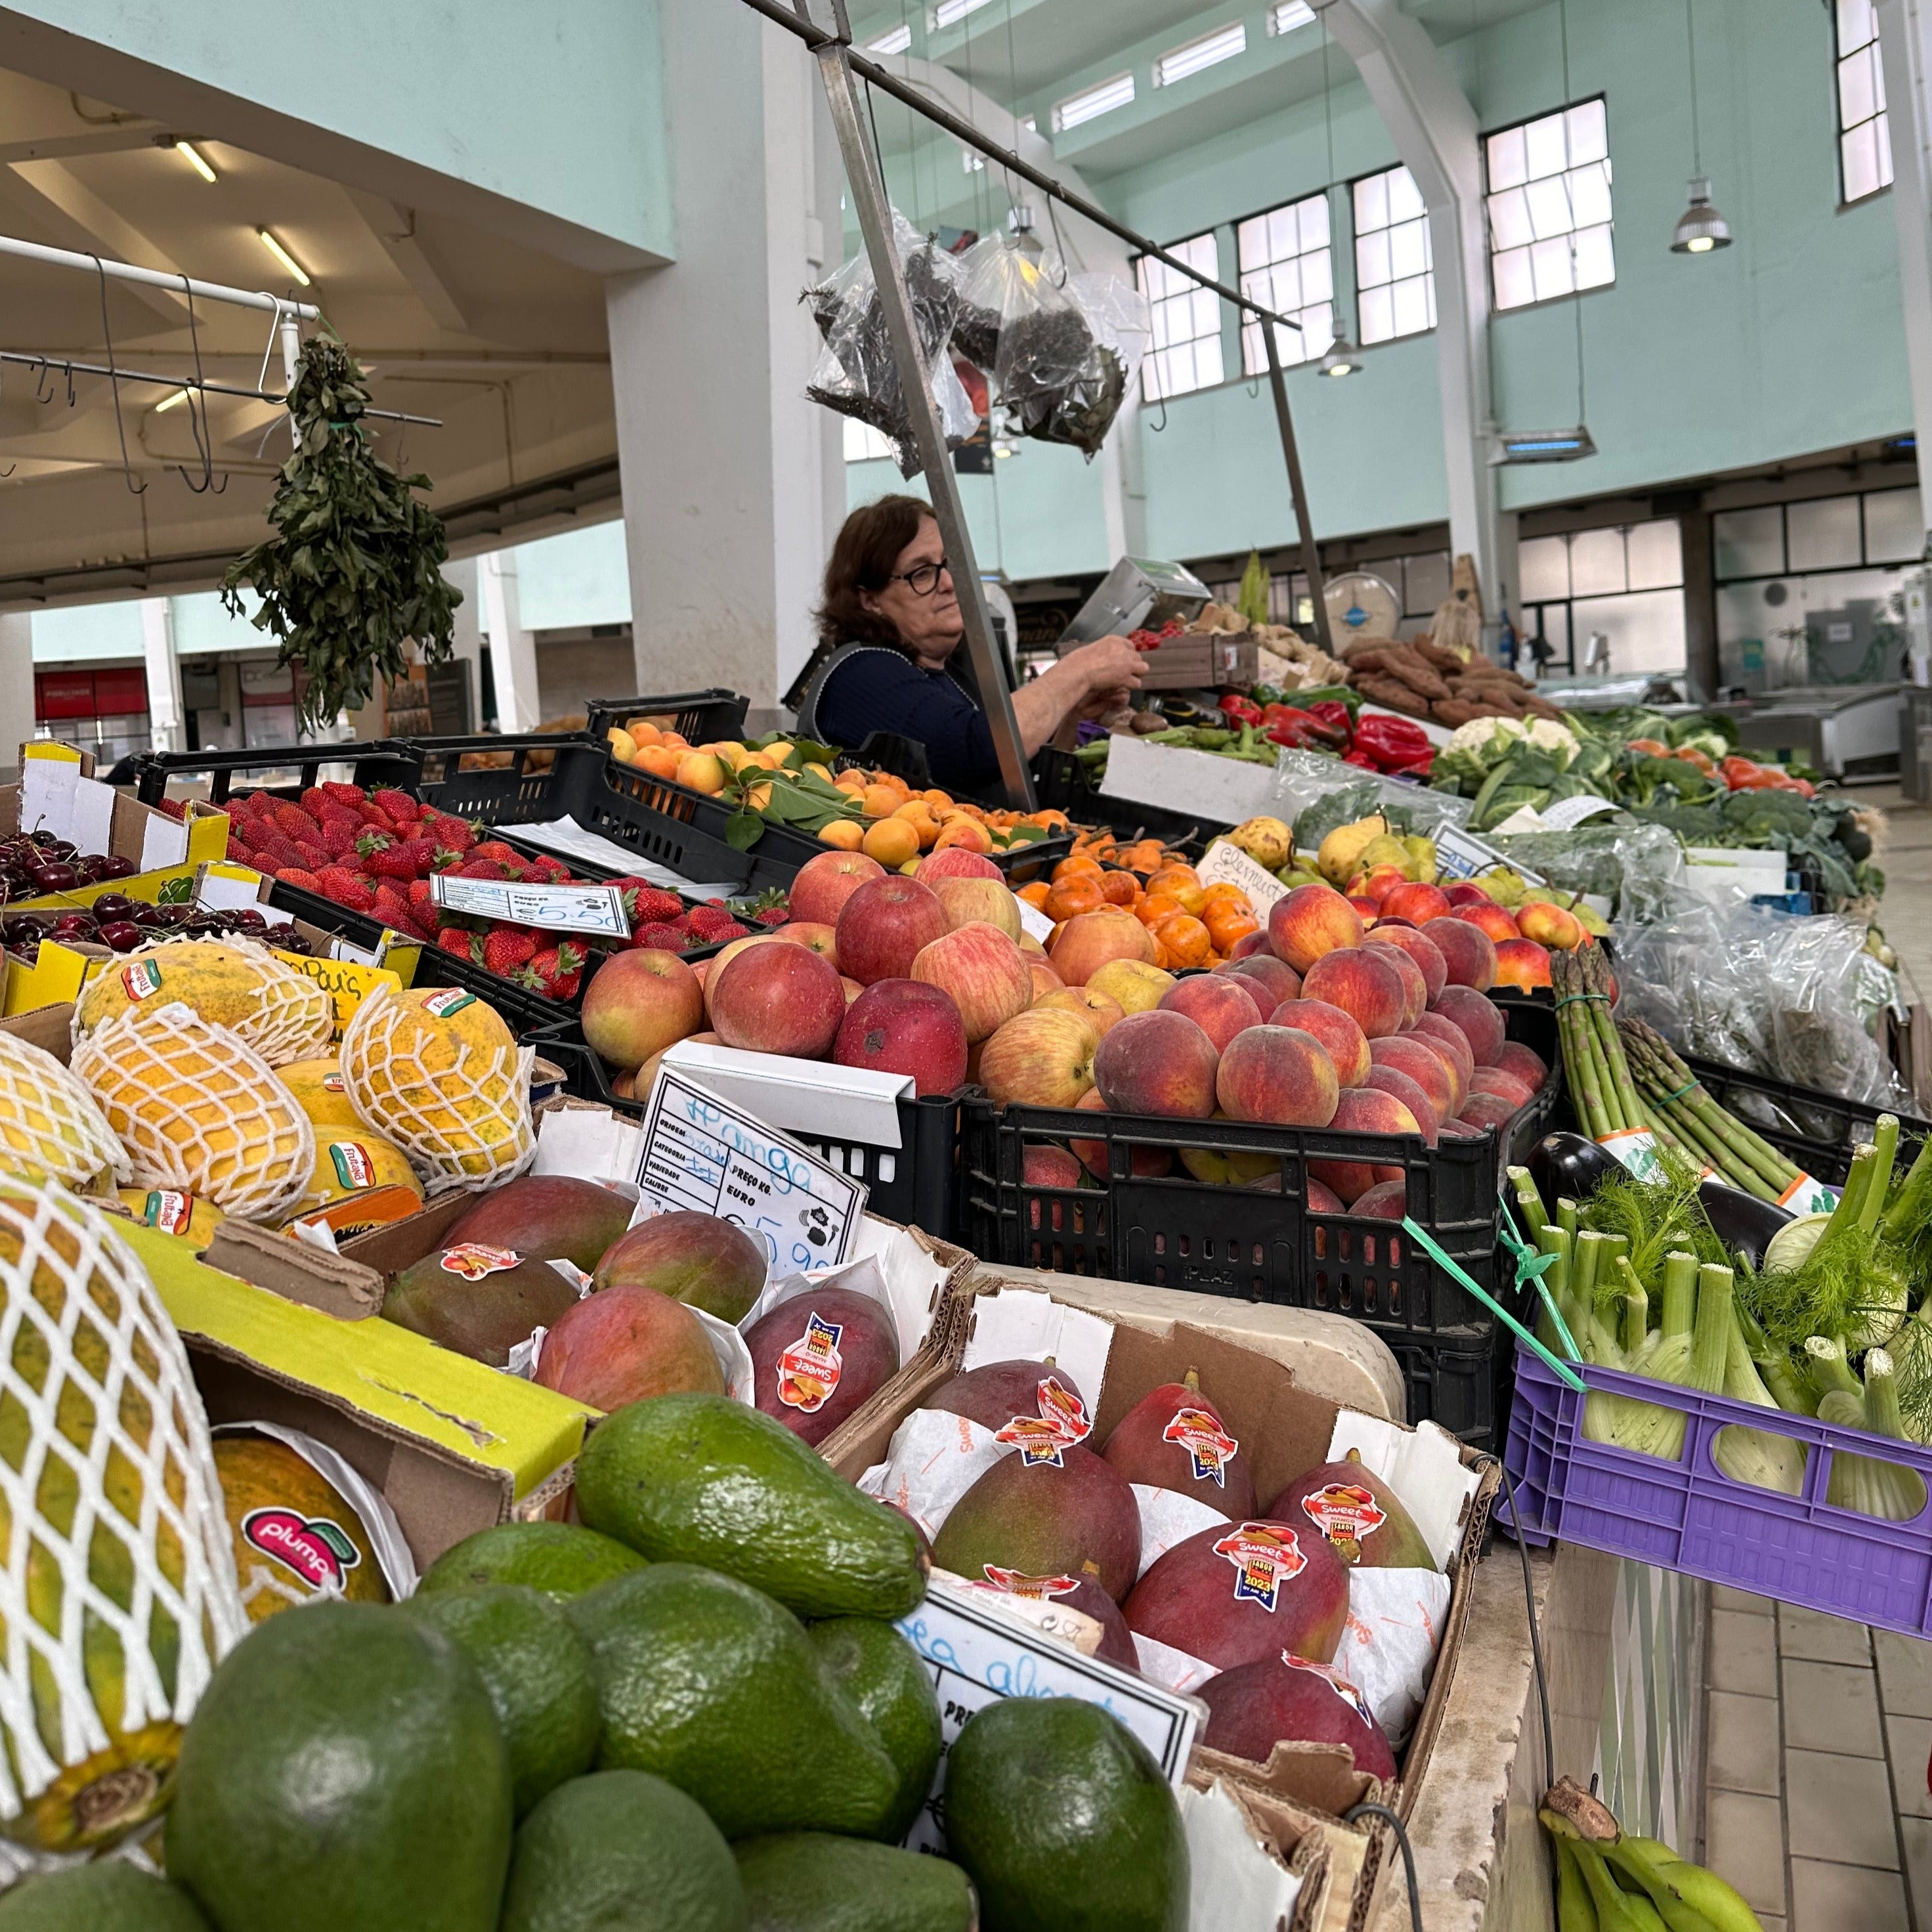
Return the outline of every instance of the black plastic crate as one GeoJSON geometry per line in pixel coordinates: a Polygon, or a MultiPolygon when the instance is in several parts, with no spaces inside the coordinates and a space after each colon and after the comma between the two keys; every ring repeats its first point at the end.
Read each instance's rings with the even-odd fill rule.
{"type": "Polygon", "coordinates": [[[133,784],[138,800],[150,806],[160,802],[169,782],[208,778],[211,803],[222,804],[230,800],[235,781],[250,773],[297,771],[296,784],[249,786],[292,798],[320,782],[321,770],[327,766],[351,767],[350,782],[366,789],[386,785],[414,790],[418,774],[418,762],[400,741],[384,741],[140,754],[116,766],[110,778],[133,784]]]}
{"type": "MultiPolygon", "coordinates": [[[[1730,1068],[1717,1063],[1684,1056],[1687,1064],[1720,1105],[1736,1115],[1816,1180],[1840,1187],[1849,1174],[1853,1150],[1869,1139],[1881,1108],[1792,1084],[1771,1076],[1730,1068]]],[[[1901,1156],[1910,1160],[1932,1130],[1932,1121],[1900,1112],[1901,1156]]]]}
{"type": "MultiPolygon", "coordinates": [[[[887,1219],[920,1228],[938,1238],[952,1239],[958,1217],[961,1112],[963,1089],[957,1094],[902,1099],[897,1103],[902,1146],[898,1149],[784,1130],[792,1138],[868,1188],[868,1209],[887,1219]]],[[[551,1025],[525,1036],[542,1057],[563,1068],[568,1093],[641,1119],[648,1096],[626,1100],[614,1092],[609,1073],[574,1021],[556,1024],[554,1015],[551,1025]]]]}
{"type": "Polygon", "coordinates": [[[628,718],[640,716],[670,719],[671,728],[694,746],[740,738],[748,704],[748,698],[721,687],[692,692],[592,700],[588,706],[587,734],[602,743],[610,728],[622,727],[628,718]]]}
{"type": "Polygon", "coordinates": [[[1156,836],[1174,848],[1189,846],[1201,850],[1216,835],[1229,829],[1227,823],[1171,809],[1108,797],[1094,788],[1084,766],[1072,754],[1049,746],[1036,754],[1032,766],[1039,806],[1061,810],[1078,824],[1106,825],[1117,837],[1156,836]]]}

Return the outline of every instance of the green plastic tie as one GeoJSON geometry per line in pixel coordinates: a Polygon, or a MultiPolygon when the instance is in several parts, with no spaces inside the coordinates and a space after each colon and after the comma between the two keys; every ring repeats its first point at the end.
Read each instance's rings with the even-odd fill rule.
{"type": "MultiPolygon", "coordinates": [[[[1462,1269],[1413,1219],[1406,1215],[1401,1224],[1407,1234],[1444,1271],[1491,1310],[1564,1382],[1576,1391],[1585,1391],[1587,1384],[1570,1366],[1553,1354],[1538,1337],[1462,1269]]],[[[1501,1235],[1514,1257],[1518,1288],[1532,1280],[1573,1359],[1580,1359],[1580,1352],[1541,1276],[1556,1258],[1530,1249],[1517,1232],[1506,1201],[1502,1205],[1501,1235]]]]}

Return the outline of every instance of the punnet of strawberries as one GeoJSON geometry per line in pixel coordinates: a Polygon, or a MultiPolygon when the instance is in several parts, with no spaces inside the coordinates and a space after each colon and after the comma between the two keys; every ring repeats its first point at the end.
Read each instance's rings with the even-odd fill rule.
{"type": "MultiPolygon", "coordinates": [[[[558,858],[523,854],[476,824],[428,807],[404,790],[332,782],[307,788],[297,802],[261,791],[238,794],[229,801],[230,860],[378,922],[401,935],[430,944],[543,996],[566,1002],[578,994],[592,948],[590,938],[459,915],[434,903],[429,880],[435,874],[536,884],[574,883],[574,875],[558,858]]],[[[687,952],[785,922],[782,895],[770,895],[744,908],[744,920],[722,898],[690,906],[677,894],[638,878],[608,880],[621,890],[632,947],[687,952]]]]}

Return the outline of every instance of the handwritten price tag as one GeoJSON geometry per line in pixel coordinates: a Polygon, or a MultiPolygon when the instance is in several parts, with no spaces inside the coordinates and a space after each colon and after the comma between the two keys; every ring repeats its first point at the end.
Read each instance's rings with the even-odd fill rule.
{"type": "Polygon", "coordinates": [[[438,873],[430,881],[433,902],[456,914],[550,930],[595,933],[622,939],[628,935],[620,890],[614,886],[534,885],[506,881],[462,878],[438,873]]]}

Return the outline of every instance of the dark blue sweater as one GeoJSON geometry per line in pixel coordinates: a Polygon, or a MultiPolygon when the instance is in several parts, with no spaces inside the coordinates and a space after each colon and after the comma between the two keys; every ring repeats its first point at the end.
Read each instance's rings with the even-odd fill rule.
{"type": "Polygon", "coordinates": [[[839,664],[827,679],[817,699],[816,723],[821,737],[845,749],[855,749],[873,730],[892,732],[924,746],[934,785],[968,796],[983,792],[999,781],[999,766],[986,716],[964,688],[945,670],[925,672],[899,651],[880,647],[856,652],[839,664]]]}

